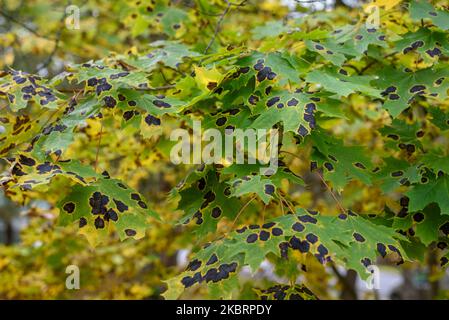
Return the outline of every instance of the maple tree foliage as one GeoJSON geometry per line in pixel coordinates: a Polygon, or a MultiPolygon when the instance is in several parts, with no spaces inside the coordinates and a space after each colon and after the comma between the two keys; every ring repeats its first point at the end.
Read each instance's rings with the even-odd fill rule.
{"type": "Polygon", "coordinates": [[[329,298],[329,268],[341,267],[356,271],[361,279],[369,278],[368,266],[379,263],[401,266],[425,266],[432,256],[430,281],[438,281],[448,264],[449,208],[449,106],[447,92],[449,85],[449,13],[446,1],[376,1],[357,9],[342,5],[328,11],[315,11],[298,1],[295,14],[278,1],[101,1],[91,0],[80,3],[81,30],[64,29],[66,3],[57,1],[7,1],[1,13],[5,21],[1,35],[0,126],[1,181],[5,196],[18,205],[26,206],[30,223],[19,244],[0,247],[0,296],[10,298],[74,297],[127,298],[225,298],[306,299],[329,298]],[[261,175],[258,164],[225,164],[175,165],[170,161],[171,132],[177,128],[190,129],[194,120],[201,120],[205,127],[219,129],[280,129],[279,169],[273,175],[261,175]],[[67,264],[80,265],[84,288],[76,293],[66,291],[61,277],[67,264]],[[257,271],[265,260],[273,263],[274,271],[284,282],[241,277],[242,270],[257,271]],[[180,271],[174,258],[180,249],[190,250],[188,267],[180,271]],[[374,4],[379,11],[379,26],[369,25],[371,10],[363,10],[374,4]],[[49,208],[38,207],[36,200],[45,201],[49,208]]]}

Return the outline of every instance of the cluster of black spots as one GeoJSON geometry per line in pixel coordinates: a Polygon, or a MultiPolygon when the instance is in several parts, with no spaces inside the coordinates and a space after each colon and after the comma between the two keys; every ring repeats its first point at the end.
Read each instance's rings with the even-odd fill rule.
{"type": "Polygon", "coordinates": [[[112,85],[108,83],[106,78],[101,78],[97,80],[96,78],[92,78],[88,80],[88,85],[91,86],[96,86],[95,90],[97,95],[99,95],[103,92],[109,91],[112,87],[112,85]],[[89,85],[89,80],[93,80],[92,81],[89,85]],[[92,84],[93,82],[93,85],[91,85],[92,84]]]}
{"type": "Polygon", "coordinates": [[[260,290],[260,296],[261,300],[266,300],[270,299],[279,300],[304,300],[304,295],[314,299],[318,299],[308,288],[303,285],[287,286],[289,285],[276,285],[264,290],[260,290]]]}
{"type": "Polygon", "coordinates": [[[161,124],[161,120],[158,118],[150,114],[148,114],[144,119],[146,123],[150,126],[152,125],[159,126],[161,124]]]}
{"type": "Polygon", "coordinates": [[[391,173],[391,176],[394,177],[399,177],[403,176],[404,172],[400,170],[396,171],[395,171],[391,173]]]}
{"type": "Polygon", "coordinates": [[[265,66],[264,65],[264,61],[263,59],[259,59],[255,65],[253,66],[257,73],[256,77],[259,82],[261,82],[265,80],[265,79],[272,80],[278,75],[272,71],[271,67],[265,66]]]}
{"type": "Polygon", "coordinates": [[[401,210],[398,212],[397,217],[402,218],[406,217],[408,214],[408,210],[409,198],[405,196],[403,196],[400,200],[401,210]]]}
{"type": "Polygon", "coordinates": [[[136,116],[140,114],[140,112],[136,110],[128,110],[123,113],[123,119],[126,121],[130,120],[133,116],[136,116]]]}
{"type": "Polygon", "coordinates": [[[19,163],[26,166],[33,166],[37,163],[36,162],[34,159],[27,157],[23,155],[20,155],[19,158],[19,163]]]}
{"type": "Polygon", "coordinates": [[[254,95],[250,95],[249,99],[248,97],[248,102],[252,105],[256,105],[258,103],[259,99],[259,97],[254,95]]]}
{"type": "Polygon", "coordinates": [[[318,241],[318,237],[314,234],[312,233],[310,233],[306,235],[306,238],[309,243],[314,244],[318,241]]]}
{"type": "Polygon", "coordinates": [[[132,237],[136,235],[137,234],[135,230],[131,229],[125,229],[125,233],[128,237],[132,237]]]}
{"type": "Polygon", "coordinates": [[[36,170],[37,169],[39,174],[43,174],[48,173],[52,171],[55,173],[61,173],[60,167],[58,165],[52,164],[49,162],[47,161],[43,163],[36,166],[36,170]]]}
{"type": "Polygon", "coordinates": [[[355,164],[354,162],[354,166],[361,169],[366,169],[366,167],[361,163],[360,162],[356,162],[355,164]]]}
{"type": "Polygon", "coordinates": [[[113,210],[112,208],[108,210],[104,216],[104,220],[107,221],[111,220],[115,222],[116,221],[118,220],[118,216],[114,209],[113,210]]]}
{"type": "Polygon", "coordinates": [[[440,230],[447,236],[449,236],[449,222],[447,222],[443,224],[439,229],[440,230]]]}
{"type": "Polygon", "coordinates": [[[342,220],[346,220],[348,217],[348,215],[344,213],[340,213],[338,216],[338,218],[342,220]]]}
{"type": "Polygon", "coordinates": [[[82,217],[79,219],[79,228],[81,228],[85,226],[86,224],[87,226],[87,222],[86,218],[82,217]]]}
{"type": "Polygon", "coordinates": [[[156,107],[161,108],[168,108],[173,107],[170,104],[164,101],[159,99],[156,99],[152,102],[156,107]]]}
{"type": "Polygon", "coordinates": [[[185,288],[188,288],[196,283],[200,283],[203,281],[209,282],[211,281],[215,283],[220,281],[229,277],[230,273],[235,272],[238,266],[236,262],[233,262],[229,264],[224,263],[217,268],[210,268],[202,277],[201,272],[196,272],[193,277],[189,276],[184,277],[181,281],[185,288]]]}
{"type": "Polygon", "coordinates": [[[110,79],[116,79],[127,76],[128,74],[129,76],[129,72],[125,71],[123,72],[118,72],[120,73],[110,75],[110,79]]]}
{"type": "MultiPolygon", "coordinates": [[[[21,88],[22,96],[23,100],[30,100],[34,95],[37,99],[37,95],[39,98],[39,104],[44,106],[52,102],[57,100],[56,96],[53,94],[52,90],[36,82],[42,79],[38,76],[31,75],[20,72],[14,71],[10,71],[10,73],[14,82],[19,85],[24,85],[27,81],[29,84],[21,88]]],[[[8,98],[11,103],[14,103],[15,98],[12,94],[8,94],[8,98]]]]}
{"type": "Polygon", "coordinates": [[[71,202],[69,202],[65,204],[64,203],[63,210],[70,214],[74,212],[75,208],[75,203],[71,202]]]}
{"type": "Polygon", "coordinates": [[[279,245],[280,255],[282,259],[288,259],[288,253],[289,243],[287,242],[281,242],[279,245]]]}
{"type": "Polygon", "coordinates": [[[301,253],[305,253],[309,251],[310,249],[310,243],[305,240],[301,240],[295,236],[292,236],[289,241],[288,243],[289,245],[293,250],[297,250],[301,252],[301,253]]]}
{"type": "Polygon", "coordinates": [[[218,207],[214,207],[212,210],[211,215],[213,218],[219,218],[221,216],[222,212],[221,208],[217,206],[218,207]]]}
{"type": "Polygon", "coordinates": [[[413,220],[418,223],[422,222],[423,221],[425,217],[423,213],[422,212],[418,212],[413,215],[413,220]]]}
{"type": "Polygon", "coordinates": [[[424,42],[422,40],[418,40],[414,42],[409,46],[403,49],[403,53],[405,54],[421,47],[424,46],[424,42]]]}
{"type": "Polygon", "coordinates": [[[217,126],[223,126],[225,123],[226,125],[227,119],[226,117],[221,117],[217,119],[215,123],[216,123],[217,126]]]}
{"type": "Polygon", "coordinates": [[[199,225],[203,223],[202,213],[199,211],[197,211],[193,216],[193,218],[196,218],[196,224],[199,225]]]}
{"type": "Polygon", "coordinates": [[[249,243],[255,243],[258,239],[258,234],[254,233],[252,234],[251,234],[247,237],[246,242],[249,243]]]}
{"type": "Polygon", "coordinates": [[[316,224],[317,223],[317,219],[311,216],[306,214],[307,215],[298,216],[298,218],[301,222],[308,223],[316,224]]]}
{"type": "Polygon", "coordinates": [[[264,188],[264,192],[268,195],[273,195],[275,191],[275,189],[274,185],[270,184],[265,184],[264,188]]]}
{"type": "Polygon", "coordinates": [[[96,219],[94,221],[94,225],[96,229],[103,229],[105,227],[105,223],[103,219],[100,217],[96,217],[96,219]]]}
{"type": "Polygon", "coordinates": [[[377,250],[379,253],[383,258],[385,257],[387,253],[386,251],[386,247],[385,245],[381,243],[377,243],[377,250]]]}
{"type": "Polygon", "coordinates": [[[103,99],[104,102],[106,107],[111,108],[115,107],[117,103],[115,99],[111,96],[105,96],[103,99]]]}
{"type": "Polygon", "coordinates": [[[210,190],[203,196],[204,201],[201,206],[201,209],[205,208],[211,203],[215,200],[216,197],[214,192],[210,190]]]}
{"type": "Polygon", "coordinates": [[[295,222],[292,226],[292,229],[297,232],[301,232],[305,229],[304,225],[299,222],[295,222]]]}
{"type": "Polygon", "coordinates": [[[303,119],[308,123],[310,128],[313,129],[316,127],[316,122],[314,114],[315,110],[316,112],[316,107],[315,103],[311,102],[306,104],[304,110],[304,114],[303,119]]]}
{"type": "Polygon", "coordinates": [[[217,262],[218,260],[218,258],[216,254],[215,253],[213,254],[212,255],[207,262],[206,265],[211,265],[217,262]]]}
{"type": "Polygon", "coordinates": [[[398,95],[394,93],[397,91],[397,87],[393,86],[390,86],[388,87],[382,92],[381,93],[381,94],[383,97],[388,96],[391,98],[389,99],[395,100],[393,96],[393,99],[389,96],[394,95],[398,95]]]}
{"type": "Polygon", "coordinates": [[[280,101],[280,97],[276,96],[277,97],[273,97],[268,100],[267,101],[266,103],[267,107],[271,107],[275,104],[280,101]]]}
{"type": "Polygon", "coordinates": [[[447,248],[448,246],[449,245],[445,242],[443,241],[439,241],[441,242],[438,242],[437,247],[441,250],[443,250],[447,248]]]}
{"type": "Polygon", "coordinates": [[[324,166],[328,171],[332,171],[334,170],[334,166],[329,162],[325,162],[324,165],[324,166]]]}
{"type": "Polygon", "coordinates": [[[197,183],[197,186],[199,190],[204,190],[206,186],[206,180],[204,178],[200,178],[197,183]]]}
{"type": "Polygon", "coordinates": [[[197,259],[193,259],[195,260],[190,261],[186,268],[187,271],[197,271],[195,270],[199,269],[202,264],[203,263],[199,260],[197,259]]]}
{"type": "Polygon", "coordinates": [[[360,261],[366,268],[371,265],[372,265],[372,263],[370,259],[368,258],[364,258],[360,261]]]}
{"type": "Polygon", "coordinates": [[[365,242],[365,238],[360,234],[356,232],[354,232],[353,235],[354,239],[358,242],[365,242]]]}
{"type": "Polygon", "coordinates": [[[92,194],[92,195],[89,199],[89,204],[91,208],[91,213],[95,215],[102,215],[106,214],[107,210],[106,206],[109,202],[109,197],[97,191],[92,194]]]}

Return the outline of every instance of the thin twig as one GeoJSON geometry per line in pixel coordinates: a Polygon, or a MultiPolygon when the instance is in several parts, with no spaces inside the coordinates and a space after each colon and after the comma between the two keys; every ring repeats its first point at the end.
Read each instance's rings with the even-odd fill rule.
{"type": "Polygon", "coordinates": [[[282,215],[284,215],[284,211],[283,200],[279,192],[277,192],[278,196],[279,196],[279,200],[280,202],[282,215]]]}
{"type": "Polygon", "coordinates": [[[40,34],[39,32],[28,26],[24,23],[18,20],[5,12],[1,10],[0,11],[0,15],[1,15],[7,19],[18,25],[19,25],[31,33],[38,37],[53,41],[56,41],[57,39],[44,35],[40,34]]]}
{"type": "Polygon", "coordinates": [[[206,55],[214,42],[220,30],[221,25],[224,19],[224,18],[229,11],[231,7],[232,3],[227,0],[226,1],[227,5],[225,9],[220,16],[218,21],[215,27],[214,33],[206,48],[204,52],[204,55],[206,55]]]}
{"type": "Polygon", "coordinates": [[[99,153],[101,142],[103,130],[103,122],[101,122],[100,127],[99,139],[98,141],[96,153],[95,163],[94,167],[96,173],[97,172],[97,168],[99,156],[99,153]]]}
{"type": "Polygon", "coordinates": [[[323,183],[326,187],[327,189],[330,193],[337,205],[344,215],[345,213],[346,215],[346,210],[345,210],[340,202],[332,190],[329,186],[325,181],[321,174],[322,173],[316,172],[317,174],[320,178],[323,183]]]}
{"type": "MultiPolygon", "coordinates": [[[[139,91],[160,91],[167,90],[171,89],[175,87],[174,83],[173,85],[166,85],[158,87],[154,87],[150,88],[151,87],[145,88],[133,88],[134,90],[139,91]]],[[[84,90],[84,88],[61,88],[56,90],[63,93],[69,92],[71,93],[78,92],[83,92],[84,90]]]]}
{"type": "MultiPolygon", "coordinates": [[[[334,193],[327,183],[325,181],[321,174],[318,172],[316,172],[320,179],[323,183],[333,198],[339,208],[342,212],[342,213],[346,214],[346,211],[334,193]]],[[[302,160],[300,157],[295,154],[288,151],[281,151],[282,153],[286,153],[295,157],[301,160],[302,160]]]]}
{"type": "Polygon", "coordinates": [[[249,201],[245,203],[243,207],[240,209],[233,222],[231,226],[231,230],[232,230],[236,222],[241,214],[245,209],[257,196],[255,194],[249,201]]]}
{"type": "MultiPolygon", "coordinates": [[[[64,28],[61,25],[60,28],[57,33],[55,43],[52,51],[46,59],[42,64],[37,70],[37,72],[38,72],[48,67],[52,61],[57,51],[58,51],[62,36],[62,32],[64,28]]],[[[67,16],[67,12],[65,10],[64,13],[61,18],[59,22],[59,24],[63,24],[67,16]]],[[[68,6],[72,3],[69,1],[68,6]]]]}

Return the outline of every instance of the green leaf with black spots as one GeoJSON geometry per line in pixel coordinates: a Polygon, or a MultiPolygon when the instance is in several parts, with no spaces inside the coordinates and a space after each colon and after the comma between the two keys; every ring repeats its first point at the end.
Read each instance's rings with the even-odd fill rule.
{"type": "Polygon", "coordinates": [[[322,132],[318,132],[310,137],[314,144],[314,151],[312,155],[312,160],[316,162],[318,165],[323,167],[325,179],[332,182],[333,186],[339,190],[343,189],[351,180],[356,179],[367,185],[371,185],[371,175],[370,170],[372,165],[367,149],[361,146],[348,146],[344,145],[343,141],[330,137],[323,138],[322,132]]]}
{"type": "Polygon", "coordinates": [[[158,218],[158,216],[153,210],[149,209],[148,205],[144,198],[137,192],[119,180],[113,179],[99,179],[88,186],[82,186],[78,185],[74,186],[70,194],[61,201],[58,205],[60,211],[59,224],[63,226],[75,223],[78,225],[80,233],[86,236],[91,245],[96,245],[104,241],[110,232],[116,231],[120,239],[123,240],[130,238],[139,239],[145,236],[145,232],[150,226],[150,218],[158,218]]]}
{"type": "Polygon", "coordinates": [[[318,300],[317,296],[309,289],[304,285],[296,285],[292,286],[286,285],[276,285],[266,289],[254,289],[258,296],[262,300],[318,300]]]}
{"type": "MultiPolygon", "coordinates": [[[[303,93],[291,93],[287,91],[275,91],[270,94],[265,101],[265,110],[260,112],[260,114],[254,121],[251,126],[256,129],[272,128],[275,124],[282,123],[284,128],[285,132],[293,132],[303,137],[309,134],[316,126],[316,122],[314,114],[317,108],[317,103],[312,96],[309,96],[303,93]]],[[[315,98],[319,101],[321,98],[315,98]]]]}
{"type": "Polygon", "coordinates": [[[192,220],[198,225],[194,232],[201,238],[210,233],[215,231],[218,223],[223,217],[233,219],[237,213],[240,207],[240,202],[236,199],[230,198],[230,187],[224,182],[220,182],[214,170],[209,170],[205,175],[198,179],[194,180],[195,175],[191,178],[195,181],[190,180],[178,191],[180,198],[178,205],[178,209],[183,210],[185,213],[181,219],[180,223],[187,223],[192,220]]]}
{"type": "Polygon", "coordinates": [[[434,174],[438,174],[441,171],[445,173],[445,174],[449,174],[449,157],[441,151],[439,151],[439,153],[436,149],[434,152],[430,152],[426,154],[423,155],[420,159],[424,164],[424,166],[428,168],[433,170],[434,174]]]}
{"type": "Polygon", "coordinates": [[[439,57],[443,55],[449,55],[449,42],[446,33],[431,30],[422,28],[415,32],[409,32],[402,36],[401,40],[395,42],[395,49],[404,54],[407,54],[413,52],[418,52],[420,56],[424,58],[428,61],[439,57]]]}
{"type": "Polygon", "coordinates": [[[417,212],[412,215],[412,218],[415,224],[415,234],[421,241],[423,243],[428,246],[433,242],[439,240],[439,231],[440,227],[449,222],[449,216],[440,214],[440,210],[437,205],[433,204],[428,206],[421,212],[417,212]]]}
{"type": "Polygon", "coordinates": [[[34,157],[30,154],[21,152],[13,162],[10,177],[14,182],[13,186],[19,187],[25,190],[30,190],[37,186],[50,184],[53,177],[59,176],[63,176],[70,179],[79,184],[83,185],[87,185],[101,176],[94,172],[94,168],[83,164],[77,160],[69,160],[54,162],[49,158],[41,159],[34,157]]]}
{"type": "Polygon", "coordinates": [[[419,165],[412,165],[406,161],[390,157],[384,159],[384,163],[378,171],[373,174],[373,181],[374,181],[380,184],[380,187],[384,193],[388,193],[403,185],[411,184],[420,182],[422,175],[422,170],[419,165]]]}
{"type": "Polygon", "coordinates": [[[413,186],[411,190],[405,194],[410,198],[409,205],[409,210],[413,212],[424,209],[428,204],[435,203],[439,206],[442,214],[449,214],[449,179],[447,175],[443,175],[435,178],[424,184],[418,184],[413,186]]]}
{"type": "Polygon", "coordinates": [[[253,176],[246,176],[232,180],[228,184],[232,185],[231,192],[231,196],[238,197],[249,194],[255,194],[260,197],[265,204],[269,203],[275,194],[276,188],[273,183],[269,178],[263,177],[259,175],[253,176]]]}
{"type": "MultiPolygon", "coordinates": [[[[267,222],[263,226],[255,225],[245,226],[228,235],[228,237],[217,240],[200,250],[194,255],[187,268],[183,273],[167,281],[168,289],[163,295],[167,298],[176,299],[187,288],[203,283],[211,283],[218,284],[227,282],[235,272],[239,271],[243,266],[247,265],[255,272],[267,255],[272,254],[287,259],[289,251],[295,250],[303,254],[312,254],[320,263],[324,264],[331,260],[344,264],[349,268],[356,270],[363,279],[367,279],[370,274],[366,268],[373,263],[378,255],[385,257],[389,253],[397,254],[396,258],[399,264],[408,258],[403,251],[401,243],[405,238],[390,228],[380,224],[375,224],[359,216],[342,214],[338,217],[324,216],[313,211],[309,212],[303,209],[297,209],[296,213],[279,217],[267,222]]],[[[221,296],[228,295],[221,286],[221,296]]]]}
{"type": "Polygon", "coordinates": [[[427,1],[423,0],[412,0],[409,7],[410,13],[411,18],[418,21],[422,19],[429,20],[435,25],[440,28],[444,30],[449,30],[449,12],[442,10],[434,8],[432,4],[427,1]]]}
{"type": "Polygon", "coordinates": [[[386,143],[387,146],[393,149],[395,148],[406,149],[412,154],[417,148],[422,148],[422,144],[419,138],[422,132],[421,125],[417,122],[410,123],[403,120],[398,119],[394,119],[389,126],[384,127],[379,129],[379,131],[383,136],[387,138],[386,143]]]}
{"type": "Polygon", "coordinates": [[[27,107],[29,102],[33,102],[41,107],[49,109],[57,109],[60,104],[62,104],[62,100],[58,97],[58,93],[54,89],[47,87],[45,81],[43,81],[41,77],[23,72],[19,71],[11,70],[2,77],[0,79],[0,96],[6,99],[12,111],[16,112],[27,107]]]}
{"type": "Polygon", "coordinates": [[[375,78],[371,76],[352,76],[341,73],[333,69],[319,69],[308,73],[305,79],[307,82],[321,85],[326,90],[341,96],[346,97],[354,93],[359,92],[372,97],[380,97],[381,91],[371,85],[371,81],[375,78]]]}
{"type": "Polygon", "coordinates": [[[380,78],[376,83],[382,90],[382,96],[386,98],[383,107],[389,112],[392,117],[396,118],[404,110],[410,106],[417,97],[435,98],[439,100],[444,99],[448,96],[446,92],[449,87],[449,82],[446,77],[449,77],[449,70],[442,68],[430,68],[424,69],[414,72],[405,72],[391,68],[385,68],[380,74],[380,78]]]}
{"type": "Polygon", "coordinates": [[[345,55],[335,50],[337,46],[334,43],[330,42],[319,42],[315,41],[307,40],[306,45],[308,49],[317,53],[321,55],[325,60],[329,60],[333,64],[337,66],[342,66],[346,59],[345,55]]]}
{"type": "Polygon", "coordinates": [[[177,69],[179,64],[183,63],[184,59],[200,57],[200,54],[190,49],[187,45],[180,43],[169,41],[158,41],[152,43],[151,46],[156,48],[146,55],[135,57],[130,57],[124,60],[132,66],[148,72],[158,68],[161,63],[171,68],[177,69]]]}

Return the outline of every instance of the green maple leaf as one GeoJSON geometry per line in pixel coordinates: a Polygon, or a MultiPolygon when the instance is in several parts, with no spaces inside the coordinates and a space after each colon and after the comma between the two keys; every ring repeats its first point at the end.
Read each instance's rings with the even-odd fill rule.
{"type": "Polygon", "coordinates": [[[449,71],[444,68],[430,68],[424,69],[414,72],[404,72],[390,68],[385,68],[380,75],[380,79],[377,81],[377,85],[383,89],[382,95],[385,97],[384,107],[393,117],[397,117],[401,112],[410,106],[417,96],[421,96],[439,99],[443,99],[447,97],[446,91],[449,87],[449,82],[444,80],[449,76],[449,71]]]}
{"type": "Polygon", "coordinates": [[[46,86],[46,82],[42,80],[42,78],[38,76],[19,71],[11,70],[2,77],[0,79],[0,97],[3,96],[7,101],[12,111],[16,112],[27,107],[29,102],[33,102],[41,107],[49,109],[57,109],[62,102],[57,92],[53,89],[46,86]]]}
{"type": "Polygon", "coordinates": [[[449,179],[447,175],[444,175],[430,181],[426,184],[422,184],[414,185],[412,189],[405,194],[410,198],[409,207],[409,211],[416,211],[424,209],[428,204],[435,203],[439,206],[442,214],[449,214],[449,179]]]}
{"type": "Polygon", "coordinates": [[[158,218],[158,216],[155,212],[148,208],[148,204],[140,194],[119,180],[113,179],[99,179],[88,186],[82,186],[76,185],[67,197],[60,201],[58,205],[60,210],[59,223],[64,226],[75,223],[78,225],[80,233],[86,236],[90,243],[94,245],[104,241],[108,234],[112,231],[116,230],[121,240],[129,238],[139,239],[145,236],[145,231],[150,226],[149,217],[158,218]]]}
{"type": "MultiPolygon", "coordinates": [[[[296,214],[291,214],[276,218],[261,226],[256,225],[246,226],[232,233],[226,238],[215,241],[194,255],[186,270],[181,274],[167,281],[168,289],[163,295],[167,298],[175,299],[182,293],[184,289],[200,283],[214,284],[216,289],[218,284],[227,282],[244,265],[248,265],[255,272],[267,255],[272,254],[283,257],[290,250],[297,250],[303,254],[312,254],[323,264],[331,260],[335,260],[358,272],[363,279],[368,278],[369,274],[365,268],[374,262],[378,254],[384,256],[388,253],[393,252],[400,255],[399,260],[407,259],[400,242],[405,239],[389,227],[379,224],[375,224],[359,216],[343,215],[339,217],[323,216],[315,212],[308,212],[303,209],[297,209],[296,214]]],[[[224,296],[229,293],[223,291],[224,285],[217,289],[219,296],[224,296]]]]}
{"type": "Polygon", "coordinates": [[[431,20],[433,24],[440,28],[444,30],[449,30],[449,12],[437,9],[434,8],[431,3],[422,0],[418,1],[419,0],[414,0],[410,2],[410,14],[411,18],[418,21],[422,19],[431,20]]]}
{"type": "Polygon", "coordinates": [[[284,25],[285,24],[281,21],[269,21],[264,24],[265,25],[255,27],[252,31],[253,35],[254,35],[254,39],[261,39],[271,37],[275,37],[288,31],[289,31],[289,27],[284,25]]]}
{"type": "Polygon", "coordinates": [[[320,84],[324,89],[328,91],[344,97],[350,96],[348,95],[358,92],[374,97],[380,97],[381,91],[371,86],[370,83],[374,78],[370,76],[351,76],[337,72],[336,70],[330,69],[321,69],[319,70],[315,70],[307,74],[306,81],[310,83],[320,84]]]}
{"type": "Polygon", "coordinates": [[[401,40],[395,42],[395,49],[405,54],[412,52],[419,52],[421,56],[425,58],[426,60],[430,60],[443,54],[447,55],[449,52],[449,42],[447,38],[447,34],[445,33],[422,28],[415,32],[409,32],[402,36],[401,40]]]}
{"type": "Polygon", "coordinates": [[[351,180],[356,179],[368,185],[371,185],[371,175],[369,171],[371,167],[371,161],[366,149],[360,146],[345,146],[343,142],[337,139],[336,138],[326,137],[318,132],[311,137],[315,148],[311,158],[319,165],[324,167],[324,178],[332,183],[339,190],[343,189],[351,180]]]}

